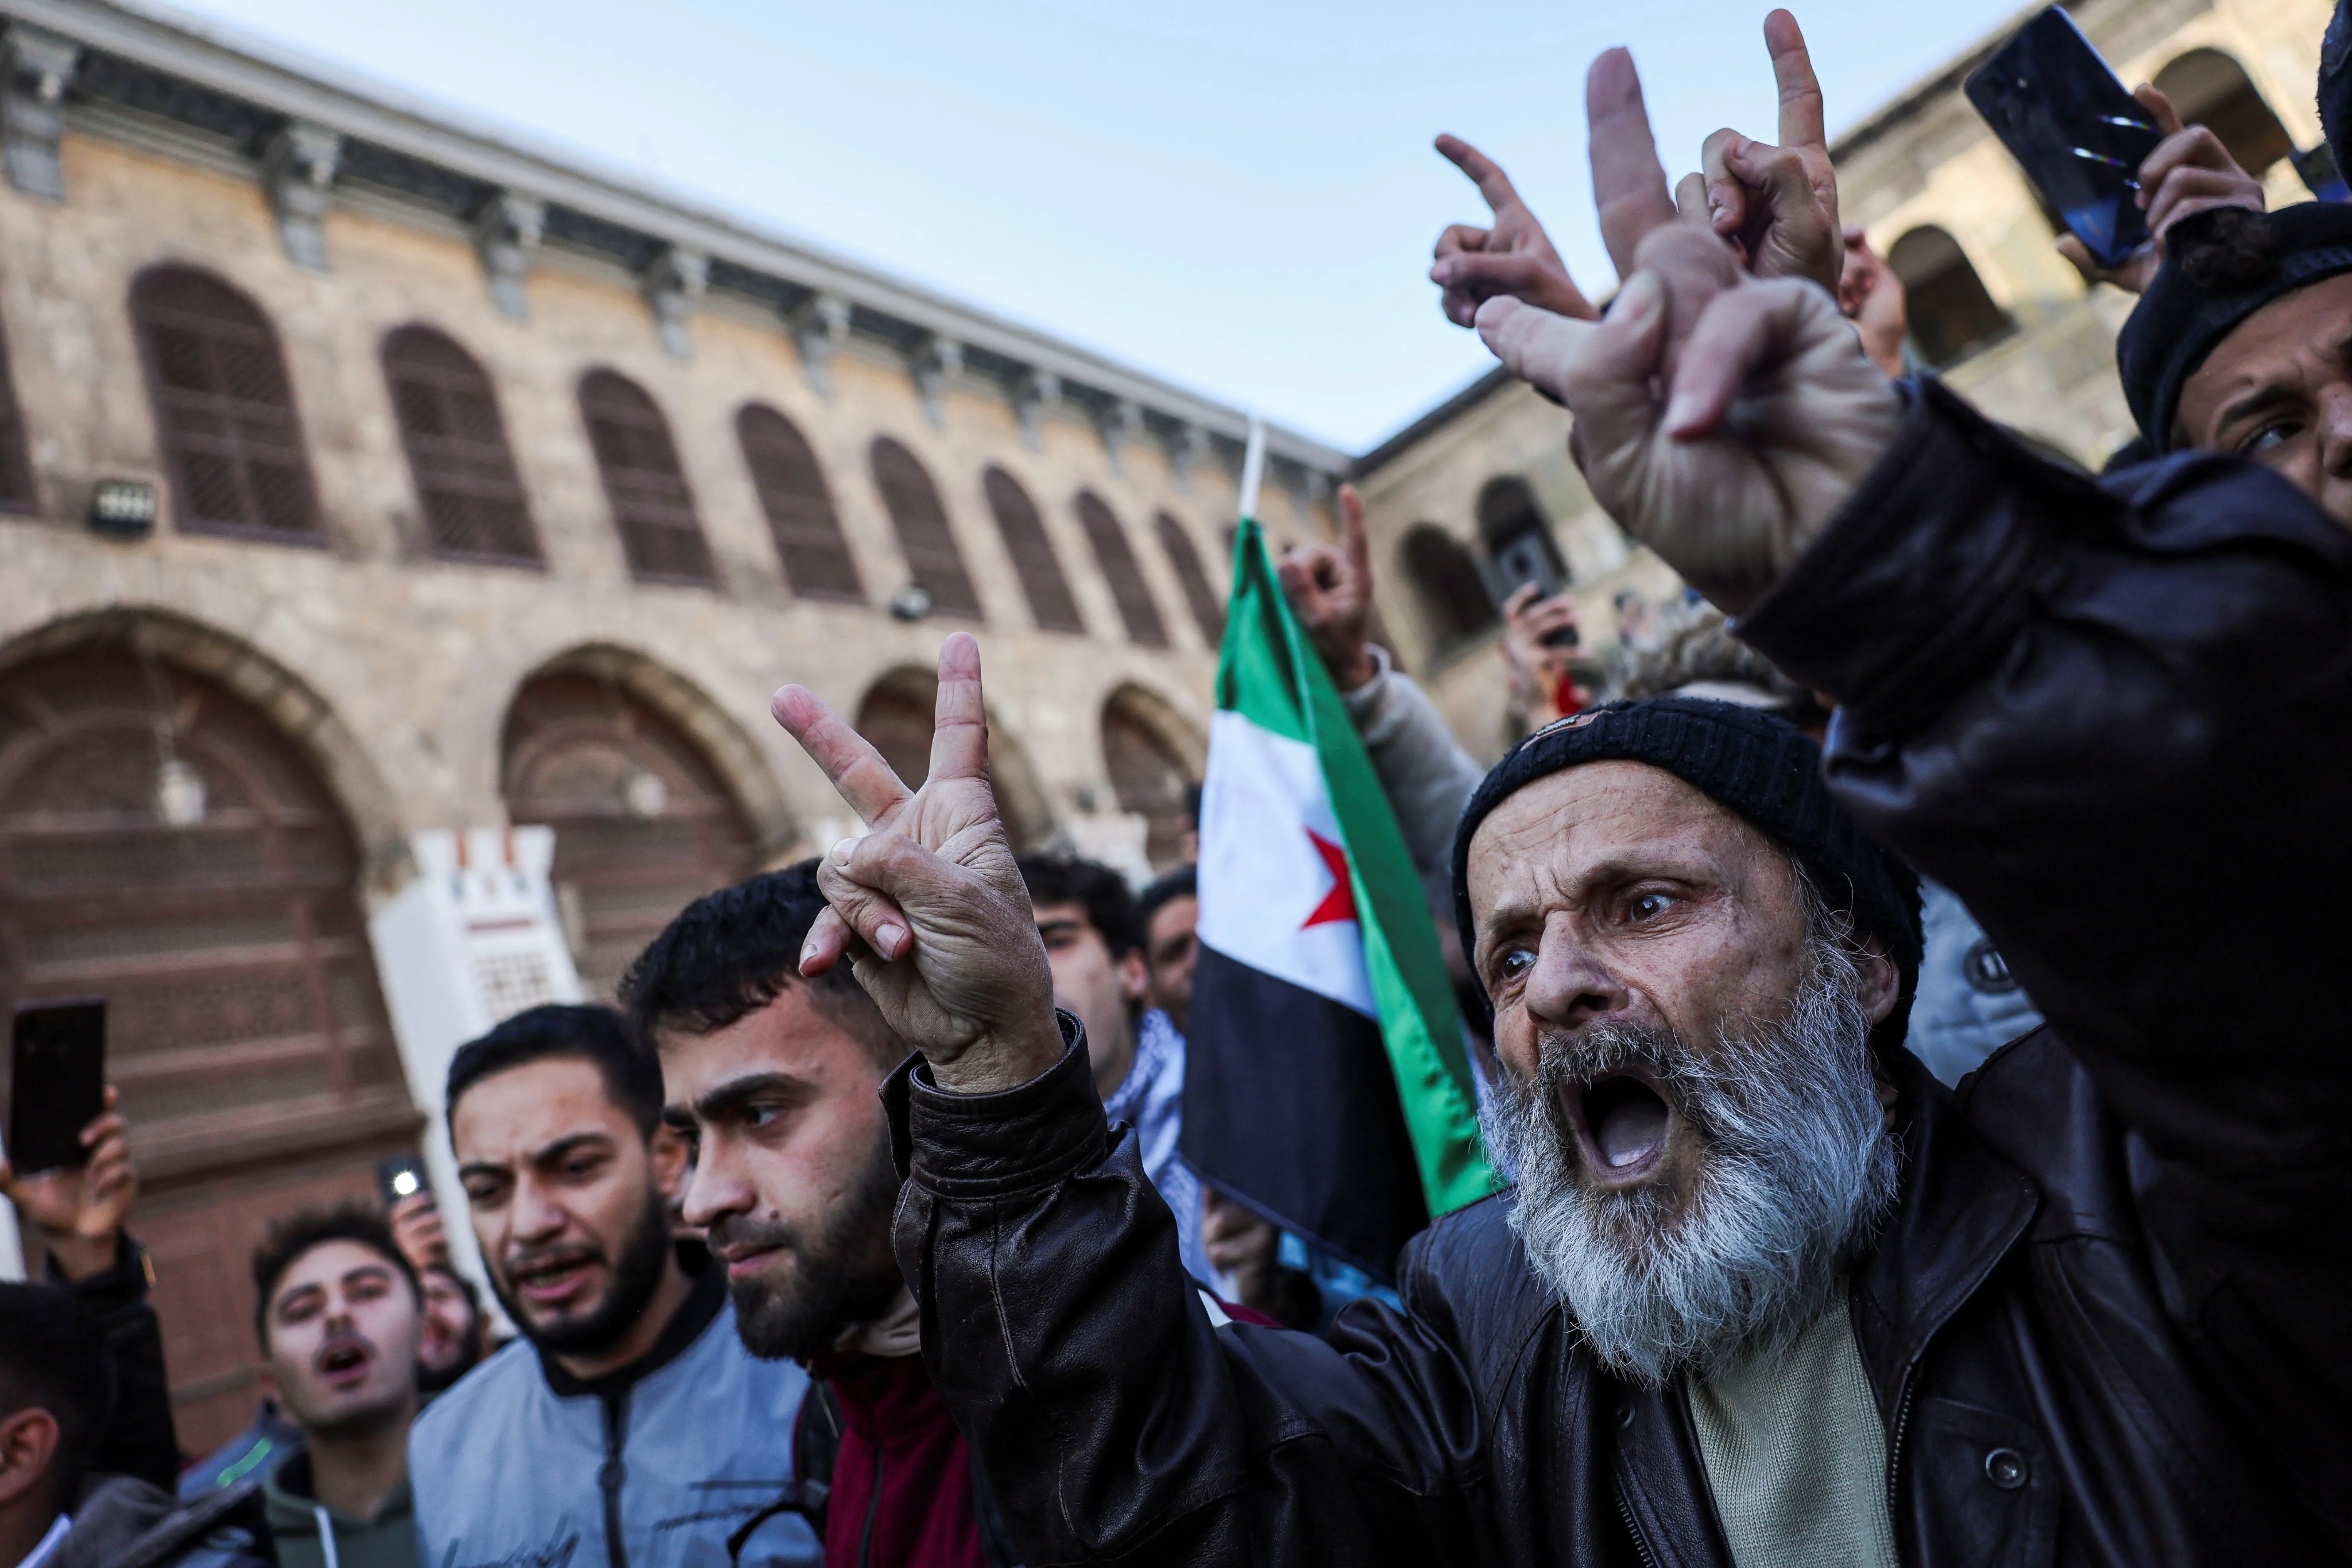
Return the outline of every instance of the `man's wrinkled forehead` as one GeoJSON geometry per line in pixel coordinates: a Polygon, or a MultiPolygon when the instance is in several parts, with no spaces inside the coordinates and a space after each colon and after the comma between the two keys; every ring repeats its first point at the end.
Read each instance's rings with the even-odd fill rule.
{"type": "Polygon", "coordinates": [[[1769,844],[1751,825],[1679,777],[1648,763],[1616,759],[1582,764],[1535,779],[1497,804],[1480,824],[1470,842],[1465,874],[1474,922],[1483,928],[1499,901],[1567,896],[1595,875],[1650,871],[1675,875],[1717,877],[1769,844]]]}
{"type": "Polygon", "coordinates": [[[641,1141],[637,1126],[628,1113],[614,1102],[601,1068],[592,1061],[571,1057],[550,1057],[520,1063],[474,1082],[463,1092],[451,1115],[453,1139],[461,1164],[496,1164],[520,1167],[543,1148],[582,1135],[605,1135],[623,1146],[641,1141]]]}
{"type": "Polygon", "coordinates": [[[2352,337],[2352,274],[2341,274],[2305,285],[2268,302],[2246,317],[2212,348],[2203,363],[2183,382],[2178,402],[2179,437],[2194,445],[2210,445],[2223,434],[2223,427],[2273,389],[2298,390],[2315,360],[2338,376],[2347,370],[2337,350],[2352,337]]]}

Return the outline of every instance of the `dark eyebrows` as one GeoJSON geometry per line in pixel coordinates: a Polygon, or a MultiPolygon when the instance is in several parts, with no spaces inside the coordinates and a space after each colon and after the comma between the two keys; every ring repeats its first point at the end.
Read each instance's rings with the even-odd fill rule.
{"type": "Polygon", "coordinates": [[[782,1071],[743,1074],[709,1089],[692,1103],[691,1113],[697,1123],[712,1123],[754,1101],[766,1097],[797,1101],[807,1099],[812,1087],[806,1079],[782,1071]]]}
{"type": "Polygon", "coordinates": [[[2225,405],[2216,416],[2212,432],[2217,439],[2242,421],[2294,400],[2297,395],[2293,388],[2282,382],[2272,382],[2262,385],[2225,405]]]}
{"type": "Polygon", "coordinates": [[[557,1163],[587,1145],[595,1145],[601,1149],[609,1149],[614,1145],[614,1140],[606,1132],[591,1130],[576,1133],[556,1139],[532,1152],[529,1156],[529,1163],[535,1166],[544,1166],[557,1163]]]}

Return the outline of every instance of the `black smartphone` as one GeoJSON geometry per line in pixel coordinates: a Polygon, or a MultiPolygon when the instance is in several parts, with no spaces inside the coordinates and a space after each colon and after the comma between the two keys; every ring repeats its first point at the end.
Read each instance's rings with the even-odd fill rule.
{"type": "Polygon", "coordinates": [[[426,1190],[426,1178],[421,1161],[414,1155],[401,1155],[388,1157],[380,1162],[377,1168],[377,1178],[380,1194],[387,1207],[426,1190]]]}
{"type": "Polygon", "coordinates": [[[2035,17],[1966,80],[1963,90],[2051,205],[2102,267],[2117,267],[2150,239],[2144,214],[2137,204],[2138,170],[2164,135],[2063,10],[2053,6],[2035,17]]]}
{"type": "Polygon", "coordinates": [[[1533,531],[1523,531],[1495,549],[1490,569],[1492,587],[1497,604],[1507,601],[1512,593],[1530,582],[1538,586],[1538,597],[1551,597],[1564,586],[1543,538],[1533,531]]]}
{"type": "Polygon", "coordinates": [[[7,1157],[18,1175],[82,1167],[90,1153],[79,1141],[79,1133],[103,1112],[105,1003],[95,998],[19,1006],[15,1012],[7,1157]]]}

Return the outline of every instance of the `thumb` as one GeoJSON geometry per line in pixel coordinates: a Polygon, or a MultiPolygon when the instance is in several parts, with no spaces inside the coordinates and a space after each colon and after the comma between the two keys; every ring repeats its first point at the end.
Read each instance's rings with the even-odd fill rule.
{"type": "Polygon", "coordinates": [[[1639,451],[1651,438],[1658,417],[1653,382],[1659,369],[1667,318],[1665,290],[1658,275],[1645,267],[1630,277],[1604,319],[1562,360],[1555,390],[1575,418],[1579,445],[1590,457],[1639,451]]]}
{"type": "Polygon", "coordinates": [[[2137,101],[2152,115],[2159,131],[2168,136],[2178,132],[2184,128],[2182,120],[2176,107],[2166,93],[2152,83],[2146,83],[2135,89],[2133,96],[2137,101]]]}
{"type": "Polygon", "coordinates": [[[1600,328],[1528,306],[1508,296],[1497,296],[1480,305],[1474,321],[1483,341],[1512,375],[1558,397],[1570,364],[1586,338],[1600,328]]]}

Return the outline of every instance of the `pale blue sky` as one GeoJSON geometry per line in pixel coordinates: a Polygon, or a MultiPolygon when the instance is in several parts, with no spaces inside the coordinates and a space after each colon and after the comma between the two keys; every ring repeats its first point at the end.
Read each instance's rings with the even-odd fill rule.
{"type": "MultiPolygon", "coordinates": [[[[1588,285],[1609,281],[1586,196],[1580,81],[1592,54],[1615,42],[1633,47],[1671,167],[1692,166],[1702,137],[1721,123],[1770,137],[1773,95],[1759,32],[1768,0],[1640,0],[1604,5],[1498,0],[1477,5],[1204,0],[1184,5],[1035,0],[800,5],[749,0],[180,0],[185,13],[510,127],[1109,353],[1355,451],[1365,448],[1486,367],[1475,339],[1444,323],[1423,275],[1436,230],[1485,211],[1473,188],[1428,148],[1441,129],[1469,137],[1508,167],[1588,285]]],[[[1798,7],[1823,80],[1833,133],[2015,15],[2015,0],[1828,0],[1798,7]]]]}

